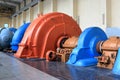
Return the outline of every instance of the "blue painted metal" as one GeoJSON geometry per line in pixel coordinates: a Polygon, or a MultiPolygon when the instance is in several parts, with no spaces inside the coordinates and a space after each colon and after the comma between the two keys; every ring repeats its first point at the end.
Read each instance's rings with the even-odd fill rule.
{"type": "Polygon", "coordinates": [[[27,28],[30,24],[31,23],[26,23],[22,25],[15,33],[12,40],[11,45],[12,50],[17,51],[18,47],[18,45],[21,41],[27,28]]]}
{"type": "Polygon", "coordinates": [[[0,48],[2,49],[9,48],[10,47],[10,43],[12,40],[13,34],[14,36],[13,32],[10,31],[9,28],[2,28],[0,31],[0,48]]]}
{"type": "Polygon", "coordinates": [[[106,33],[108,37],[113,36],[120,36],[120,27],[107,27],[106,29],[106,33]]]}
{"type": "Polygon", "coordinates": [[[114,66],[112,70],[112,73],[115,74],[120,75],[120,47],[118,50],[117,56],[115,61],[114,66]]]}
{"type": "Polygon", "coordinates": [[[90,27],[83,31],[78,40],[78,44],[76,48],[74,48],[71,54],[67,63],[68,64],[72,64],[78,66],[85,66],[96,65],[97,63],[97,59],[93,57],[99,56],[101,55],[97,52],[96,47],[96,46],[99,41],[103,41],[107,39],[107,37],[104,31],[97,27],[90,27]]]}
{"type": "Polygon", "coordinates": [[[12,27],[8,29],[13,32],[14,33],[15,33],[17,29],[12,27]]]}

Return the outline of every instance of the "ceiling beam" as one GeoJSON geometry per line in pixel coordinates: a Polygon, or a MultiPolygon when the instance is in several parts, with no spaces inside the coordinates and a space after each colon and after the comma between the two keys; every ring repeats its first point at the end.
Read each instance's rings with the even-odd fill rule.
{"type": "Polygon", "coordinates": [[[13,13],[12,17],[16,16],[21,13],[23,12],[21,11],[24,11],[38,3],[38,1],[41,1],[39,0],[32,0],[34,1],[28,4],[24,7],[22,8],[14,14],[13,13]]]}
{"type": "Polygon", "coordinates": [[[24,0],[0,0],[6,2],[10,2],[18,4],[22,2],[24,0]]]}
{"type": "MultiPolygon", "coordinates": [[[[18,2],[21,3],[23,0],[9,0],[10,1],[18,2]]],[[[8,0],[7,0],[8,1],[8,0]]]]}
{"type": "Polygon", "coordinates": [[[17,4],[10,2],[0,1],[0,4],[7,5],[15,7],[17,6],[17,4]]]}

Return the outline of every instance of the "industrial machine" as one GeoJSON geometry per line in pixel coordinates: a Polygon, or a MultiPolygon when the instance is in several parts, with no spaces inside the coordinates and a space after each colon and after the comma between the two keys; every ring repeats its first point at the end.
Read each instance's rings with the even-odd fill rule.
{"type": "Polygon", "coordinates": [[[8,29],[14,33],[18,30],[17,29],[13,27],[11,27],[8,29]]]}
{"type": "Polygon", "coordinates": [[[80,28],[76,22],[69,16],[65,14],[56,12],[52,13],[51,13],[44,15],[39,15],[30,25],[27,29],[17,51],[17,53],[13,55],[18,58],[36,58],[45,59],[48,61],[59,61],[66,62],[67,60],[67,64],[69,64],[77,66],[87,66],[96,65],[99,67],[112,69],[113,67],[113,73],[118,74],[120,74],[120,64],[118,64],[120,60],[119,59],[120,53],[119,49],[120,43],[120,38],[118,37],[112,37],[108,39],[104,31],[101,29],[97,27],[91,27],[86,29],[82,32],[80,28]]]}
{"type": "Polygon", "coordinates": [[[62,13],[54,12],[55,13],[51,13],[44,15],[39,15],[38,18],[37,18],[31,23],[27,29],[21,42],[19,45],[19,47],[16,54],[13,55],[19,58],[37,58],[46,59],[47,57],[48,61],[50,59],[52,55],[51,56],[52,51],[53,53],[57,51],[55,50],[58,49],[62,47],[74,47],[72,46],[64,46],[62,45],[66,39],[71,38],[73,36],[78,37],[80,35],[81,31],[80,26],[79,28],[78,24],[72,19],[73,18],[67,15],[62,13]]]}
{"type": "Polygon", "coordinates": [[[14,51],[17,51],[18,47],[18,45],[21,41],[24,35],[24,34],[30,23],[25,23],[19,28],[18,28],[14,35],[12,39],[11,45],[11,49],[14,51]]]}
{"type": "Polygon", "coordinates": [[[57,51],[51,51],[47,52],[46,56],[46,60],[54,61],[52,60],[56,61],[60,61],[65,62],[68,60],[69,56],[73,49],[77,46],[78,38],[79,37],[73,36],[72,37],[66,38],[60,43],[61,45],[62,46],[58,46],[56,50],[57,51]]]}
{"type": "Polygon", "coordinates": [[[97,46],[98,48],[98,50],[101,54],[101,56],[98,56],[98,62],[97,66],[100,67],[112,69],[114,65],[115,60],[117,55],[118,49],[120,46],[120,37],[110,37],[108,40],[104,41],[100,41],[97,46]]]}
{"type": "Polygon", "coordinates": [[[113,69],[112,72],[115,74],[119,74],[120,76],[120,63],[119,65],[120,57],[120,50],[119,52],[120,44],[120,37],[111,37],[107,39],[107,37],[103,30],[97,27],[92,27],[88,28],[82,32],[79,38],[78,42],[77,47],[73,49],[72,53],[71,53],[68,61],[67,64],[71,64],[77,66],[86,66],[97,65],[97,66],[102,68],[113,69]]]}
{"type": "Polygon", "coordinates": [[[100,41],[97,46],[97,50],[101,53],[101,56],[96,57],[98,58],[98,62],[97,66],[100,67],[104,68],[113,69],[112,72],[115,74],[119,74],[120,76],[120,63],[119,65],[120,61],[120,50],[119,52],[120,48],[119,50],[120,46],[120,37],[118,37],[112,36],[114,37],[110,37],[108,40],[104,41],[100,41]]]}
{"type": "Polygon", "coordinates": [[[13,27],[12,29],[10,28],[1,28],[0,31],[0,49],[3,49],[10,48],[10,43],[12,40],[12,38],[14,34],[15,29],[13,27]],[[13,30],[14,29],[14,32],[13,30]]]}

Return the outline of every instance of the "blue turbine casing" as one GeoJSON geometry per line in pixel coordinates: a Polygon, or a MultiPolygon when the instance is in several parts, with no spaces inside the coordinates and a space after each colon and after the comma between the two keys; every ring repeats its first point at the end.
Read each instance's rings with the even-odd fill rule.
{"type": "Polygon", "coordinates": [[[14,33],[15,33],[17,29],[12,27],[8,29],[13,32],[14,33]]]}
{"type": "Polygon", "coordinates": [[[120,75],[120,47],[118,50],[117,56],[115,61],[114,66],[112,70],[112,73],[115,74],[120,75]]]}
{"type": "Polygon", "coordinates": [[[67,64],[72,64],[78,66],[85,66],[96,65],[97,63],[97,59],[93,57],[99,56],[101,55],[97,52],[96,47],[96,46],[99,41],[103,41],[107,39],[107,37],[104,31],[97,27],[91,27],[86,29],[85,29],[80,36],[78,40],[78,44],[77,47],[73,49],[72,53],[71,53],[68,61],[67,64]]]}
{"type": "Polygon", "coordinates": [[[11,46],[12,50],[17,51],[18,47],[18,45],[21,41],[27,28],[30,24],[31,23],[26,23],[22,25],[15,33],[12,39],[11,46]]]}
{"type": "Polygon", "coordinates": [[[0,48],[5,49],[5,48],[9,48],[10,46],[10,44],[12,40],[12,38],[14,34],[13,32],[8,29],[10,28],[2,28],[0,31],[0,48]]]}

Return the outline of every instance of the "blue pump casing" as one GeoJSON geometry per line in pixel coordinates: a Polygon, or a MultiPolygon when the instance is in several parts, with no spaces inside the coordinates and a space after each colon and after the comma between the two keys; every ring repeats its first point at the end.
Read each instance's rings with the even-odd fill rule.
{"type": "Polygon", "coordinates": [[[12,50],[17,51],[18,47],[18,45],[21,41],[27,28],[30,24],[31,23],[26,23],[24,24],[19,28],[18,29],[15,33],[12,39],[11,46],[12,50]]]}
{"type": "Polygon", "coordinates": [[[17,29],[12,27],[8,29],[13,32],[14,33],[15,33],[17,29]]]}
{"type": "Polygon", "coordinates": [[[97,60],[97,59],[93,57],[99,56],[101,55],[97,52],[96,48],[97,44],[99,41],[103,41],[107,39],[107,37],[104,31],[101,29],[97,27],[91,27],[86,29],[85,29],[79,37],[78,42],[78,43],[77,47],[73,49],[72,53],[71,53],[68,61],[67,64],[71,64],[77,66],[85,66],[96,65],[98,61],[97,60]]]}
{"type": "Polygon", "coordinates": [[[13,32],[8,29],[10,28],[1,28],[0,33],[0,48],[2,49],[9,48],[10,47],[10,43],[12,40],[12,38],[14,34],[13,32]]]}
{"type": "Polygon", "coordinates": [[[115,74],[120,75],[120,47],[118,50],[117,56],[115,61],[114,66],[112,70],[112,73],[115,74]]]}

